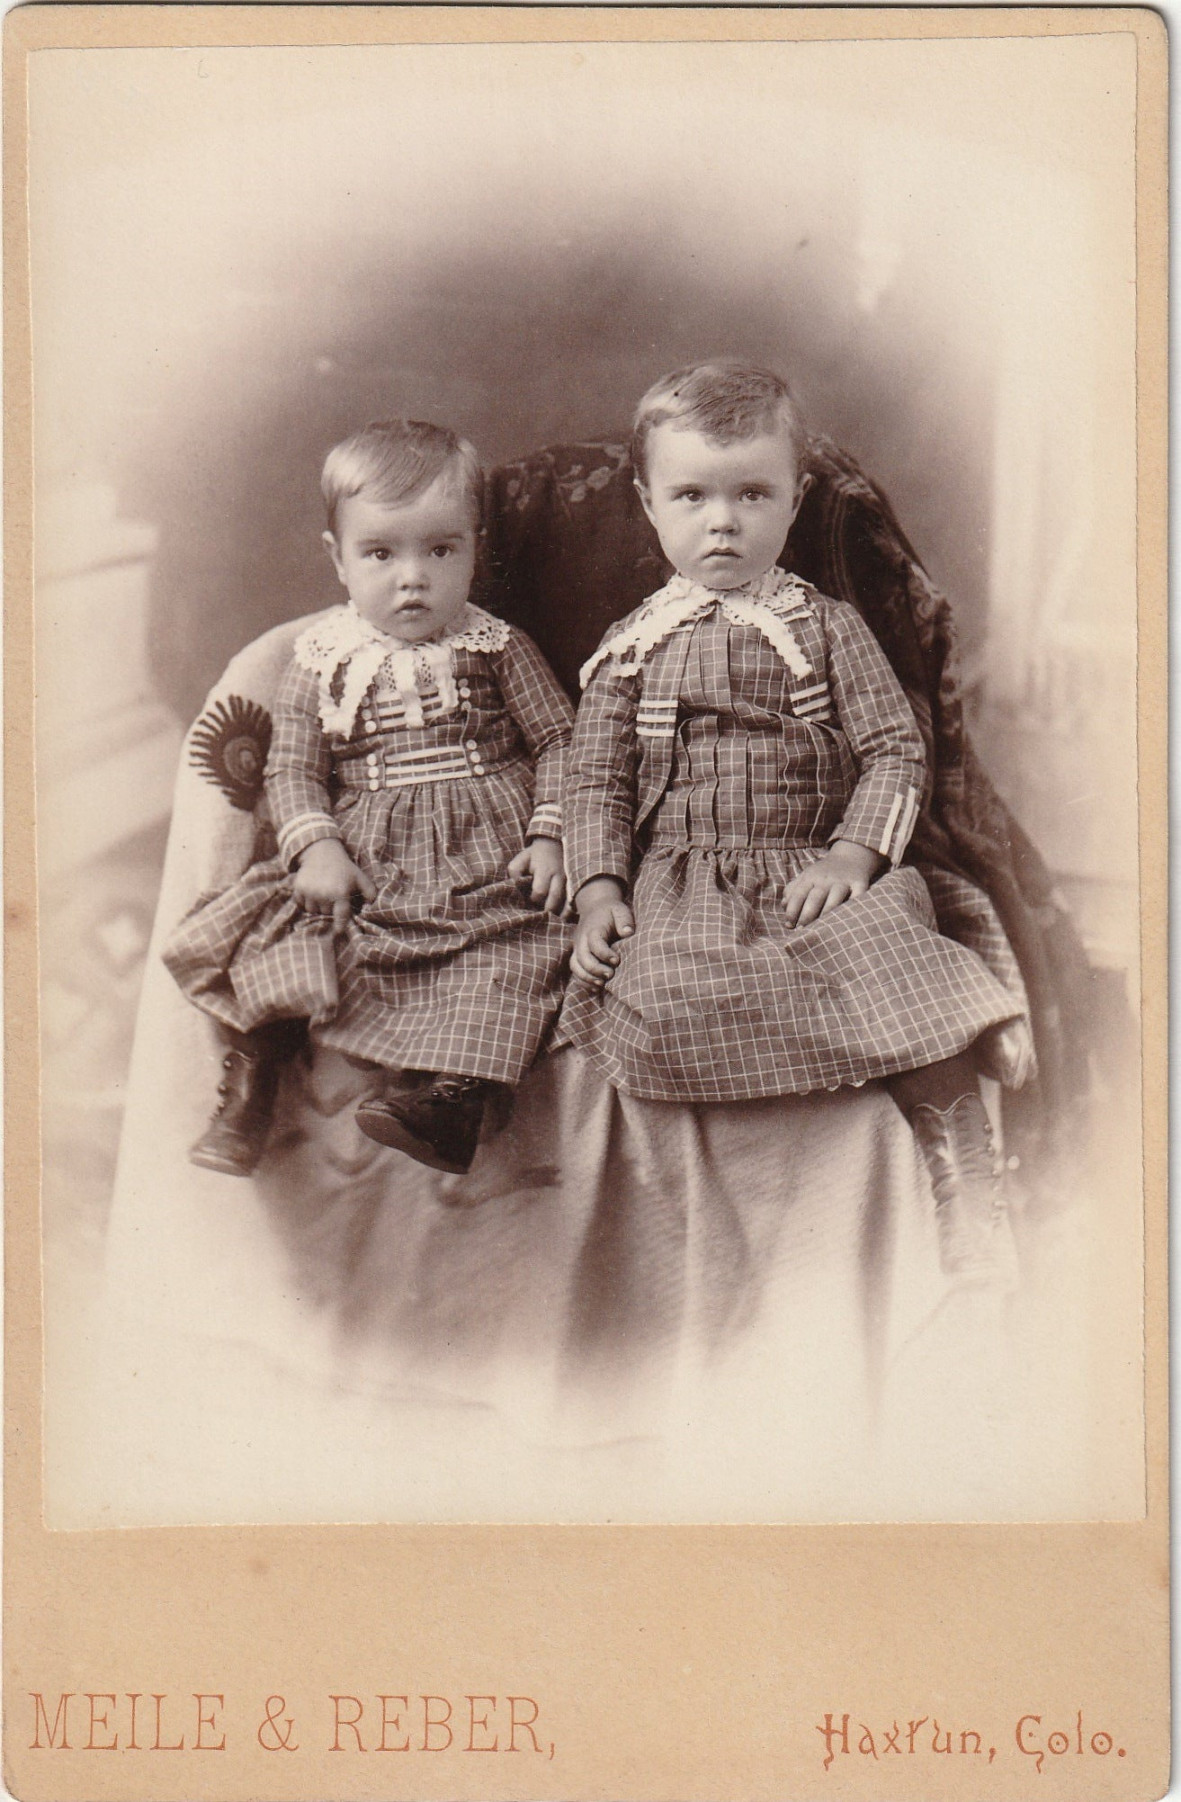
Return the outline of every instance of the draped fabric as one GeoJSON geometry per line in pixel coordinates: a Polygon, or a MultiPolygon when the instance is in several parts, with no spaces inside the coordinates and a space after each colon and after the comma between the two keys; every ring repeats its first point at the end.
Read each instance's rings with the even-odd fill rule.
{"type": "MultiPolygon", "coordinates": [[[[253,723],[263,759],[276,687],[306,620],[284,624],[242,651],[216,686],[186,748],[130,1074],[90,1405],[47,1415],[47,1511],[55,1528],[243,1520],[1039,1518],[1084,1507],[1092,1381],[1077,1339],[1086,1301],[1085,1230],[1058,1234],[1044,1267],[1028,1255],[1019,1330],[1002,1342],[940,1269],[930,1185],[903,1116],[880,1088],[690,1108],[620,1096],[571,1050],[541,1061],[524,1081],[511,1128],[482,1146],[469,1178],[442,1177],[361,1138],[352,1116],[364,1077],[328,1050],[287,1067],[270,1148],[253,1184],[193,1168],[185,1157],[211,1106],[220,1060],[206,1020],[184,1000],[158,954],[197,896],[223,889],[276,847],[265,801],[251,809],[245,763],[233,785],[205,741],[220,721],[253,723]]],[[[884,648],[914,708],[936,779],[918,828],[918,860],[944,932],[1019,960],[1033,1007],[1041,1073],[1035,1124],[1082,1090],[1088,970],[1041,861],[992,793],[965,738],[949,608],[926,578],[881,495],[847,457],[821,442],[785,560],[816,588],[856,605],[884,648]]],[[[543,451],[492,476],[484,602],[534,636],[573,697],[579,670],[611,624],[660,587],[669,574],[636,500],[622,446],[543,451]]]]}
{"type": "MultiPolygon", "coordinates": [[[[510,1125],[481,1146],[469,1177],[444,1177],[362,1137],[353,1112],[370,1079],[332,1050],[297,1055],[285,1070],[269,1149],[252,1183],[192,1167],[186,1151],[208,1117],[220,1060],[208,1021],[180,994],[159,953],[199,893],[222,889],[274,847],[264,802],[252,816],[230,798],[202,762],[184,759],[138,1022],[107,1250],[107,1280],[85,1429],[54,1437],[49,1454],[49,1513],[55,1527],[142,1525],[182,1521],[349,1519],[734,1519],[881,1514],[909,1506],[916,1469],[933,1479],[931,1462],[891,1473],[866,1454],[875,1409],[915,1409],[913,1359],[933,1334],[932,1370],[946,1366],[948,1334],[958,1357],[992,1372],[994,1338],[973,1339],[967,1299],[941,1267],[929,1184],[906,1121],[881,1088],[693,1109],[620,1096],[572,1050],[541,1060],[521,1084],[510,1125]]],[[[209,699],[268,711],[302,622],[291,622],[241,652],[209,699]]],[[[952,1485],[965,1457],[939,1433],[931,1440],[942,1481],[952,1485]]],[[[972,1455],[967,1469],[1008,1469],[1012,1460],[972,1455]]]]}
{"type": "MultiPolygon", "coordinates": [[[[265,800],[250,814],[202,761],[185,754],[139,1015],[107,1250],[107,1283],[86,1430],[55,1437],[48,1453],[50,1518],[57,1527],[255,1519],[776,1519],[896,1513],[921,1493],[959,1496],[957,1471],[1012,1473],[1013,1457],[932,1434],[921,1456],[892,1471],[871,1445],[871,1421],[891,1409],[916,1419],[916,1371],[957,1370],[961,1405],[973,1370],[992,1384],[998,1365],[995,1333],[974,1334],[970,1300],[941,1268],[930,1186],[908,1125],[882,1088],[689,1108],[621,1096],[572,1050],[541,1060],[520,1085],[510,1126],[481,1146],[469,1177],[444,1177],[362,1137],[353,1112],[370,1079],[332,1050],[296,1055],[285,1073],[268,1151],[252,1183],[192,1167],[186,1151],[209,1115],[221,1058],[207,1020],[180,994],[159,953],[199,894],[222,890],[275,848],[265,800]]],[[[301,620],[249,645],[226,669],[205,714],[237,701],[257,720],[270,710],[301,620]]],[[[957,1408],[957,1422],[997,1424],[992,1404],[957,1408]]]]}

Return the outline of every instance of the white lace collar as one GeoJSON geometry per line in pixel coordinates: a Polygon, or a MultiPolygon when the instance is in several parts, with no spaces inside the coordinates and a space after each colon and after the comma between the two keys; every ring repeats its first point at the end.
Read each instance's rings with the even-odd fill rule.
{"type": "Polygon", "coordinates": [[[631,620],[598,648],[579,673],[584,688],[604,660],[614,657],[622,674],[635,674],[657,646],[675,630],[702,617],[715,607],[734,623],[752,626],[759,630],[794,675],[801,679],[813,673],[786,621],[808,607],[808,590],[798,577],[775,567],[752,582],[731,590],[711,590],[678,573],[640,608],[631,620]]]}
{"type": "Polygon", "coordinates": [[[345,736],[351,735],[363,697],[380,675],[398,692],[408,726],[419,727],[424,723],[422,703],[424,692],[437,691],[442,712],[451,712],[459,705],[454,676],[454,652],[459,649],[496,653],[507,645],[510,628],[506,623],[468,601],[458,630],[431,641],[408,645],[383,633],[360,615],[351,600],[305,630],[295,642],[293,653],[297,665],[318,679],[320,717],[325,730],[345,736]],[[341,676],[339,698],[332,692],[341,676]]]}

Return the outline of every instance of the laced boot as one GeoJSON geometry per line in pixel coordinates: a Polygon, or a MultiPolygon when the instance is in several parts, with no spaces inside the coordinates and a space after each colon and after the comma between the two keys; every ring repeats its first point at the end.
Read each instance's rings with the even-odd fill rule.
{"type": "Polygon", "coordinates": [[[269,1039],[254,1040],[244,1035],[228,1047],[222,1061],[223,1076],[218,1086],[219,1104],[207,1128],[188,1153],[191,1163],[227,1175],[247,1177],[253,1173],[266,1147],[282,1061],[269,1039]]]}
{"type": "Polygon", "coordinates": [[[453,1174],[464,1174],[470,1169],[479,1139],[487,1102],[497,1085],[485,1080],[462,1075],[438,1074],[423,1088],[409,1091],[404,1082],[389,1085],[382,1094],[359,1104],[356,1117],[360,1130],[376,1142],[400,1150],[424,1165],[453,1174]]]}
{"type": "Polygon", "coordinates": [[[921,1102],[910,1112],[911,1125],[927,1164],[933,1188],[940,1257],[944,1271],[976,1282],[990,1282],[1008,1277],[1006,1206],[1003,1173],[985,1104],[978,1094],[963,1094],[945,1109],[921,1102]]]}

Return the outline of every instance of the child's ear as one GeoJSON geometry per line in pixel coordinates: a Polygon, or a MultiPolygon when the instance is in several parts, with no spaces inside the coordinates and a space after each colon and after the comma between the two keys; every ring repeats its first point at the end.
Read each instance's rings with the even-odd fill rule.
{"type": "Polygon", "coordinates": [[[346,578],[341,559],[338,545],[334,534],[326,529],[322,534],[322,542],[327,550],[341,584],[347,586],[346,578]]]}
{"type": "Polygon", "coordinates": [[[651,524],[656,525],[651,506],[649,493],[638,475],[633,478],[635,488],[645,513],[651,524]]]}
{"type": "Polygon", "coordinates": [[[474,596],[477,588],[486,585],[490,578],[488,542],[487,528],[482,524],[477,524],[475,531],[473,574],[470,595],[474,596]]]}
{"type": "Polygon", "coordinates": [[[813,484],[814,478],[811,472],[803,472],[797,478],[795,493],[795,504],[797,512],[805,496],[813,484]]]}

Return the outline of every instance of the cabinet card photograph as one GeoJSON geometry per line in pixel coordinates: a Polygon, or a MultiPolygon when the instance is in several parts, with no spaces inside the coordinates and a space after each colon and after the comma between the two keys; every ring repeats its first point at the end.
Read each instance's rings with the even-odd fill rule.
{"type": "Polygon", "coordinates": [[[31,6],[8,15],[6,39],[8,1174],[7,1782],[19,1798],[487,1798],[1144,1797],[1167,1784],[1164,995],[1166,38],[1141,10],[31,6]]]}

